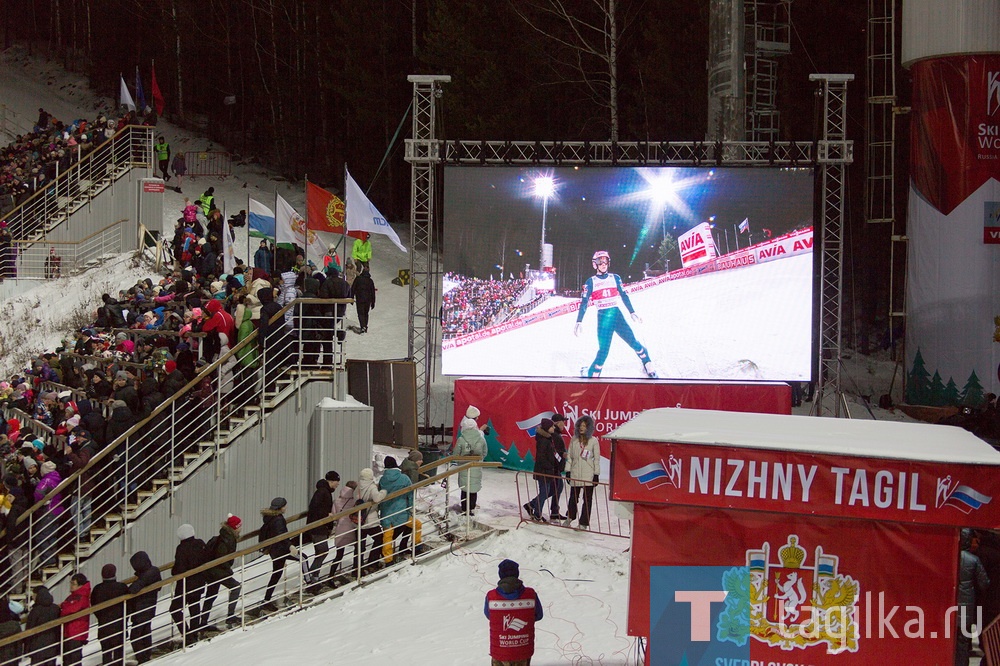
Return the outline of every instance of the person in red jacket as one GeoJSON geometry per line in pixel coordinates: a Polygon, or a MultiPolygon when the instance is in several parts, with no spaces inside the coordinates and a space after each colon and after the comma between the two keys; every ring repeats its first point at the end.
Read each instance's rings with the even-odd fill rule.
{"type": "Polygon", "coordinates": [[[542,605],[534,589],[524,586],[519,577],[519,564],[512,560],[506,559],[499,564],[499,581],[496,588],[487,593],[484,606],[484,612],[490,623],[490,653],[493,666],[529,666],[534,651],[535,633],[535,623],[543,618],[542,605]]]}
{"type": "MultiPolygon", "coordinates": [[[[73,620],[63,625],[64,651],[63,666],[78,666],[82,663],[83,649],[88,639],[91,616],[87,615],[73,620]]],[[[78,573],[73,575],[70,581],[70,593],[60,606],[60,616],[65,617],[86,609],[91,606],[90,598],[91,586],[85,575],[78,573]]]]}
{"type": "Polygon", "coordinates": [[[208,302],[205,308],[208,318],[202,326],[201,331],[208,334],[205,340],[204,357],[206,361],[212,361],[221,348],[219,334],[226,334],[229,340],[236,340],[235,322],[232,316],[224,309],[221,301],[213,299],[208,302]]]}

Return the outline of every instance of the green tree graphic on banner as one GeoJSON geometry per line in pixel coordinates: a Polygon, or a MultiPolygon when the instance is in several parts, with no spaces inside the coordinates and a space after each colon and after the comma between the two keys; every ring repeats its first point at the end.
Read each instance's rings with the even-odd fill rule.
{"type": "Polygon", "coordinates": [[[908,375],[908,379],[906,389],[906,401],[911,404],[928,404],[930,383],[929,381],[930,375],[926,369],[924,360],[919,347],[916,352],[911,370],[908,375]]]}
{"type": "Polygon", "coordinates": [[[963,389],[961,399],[961,405],[972,407],[977,407],[983,404],[985,397],[982,386],[978,377],[973,370],[963,389]]]}

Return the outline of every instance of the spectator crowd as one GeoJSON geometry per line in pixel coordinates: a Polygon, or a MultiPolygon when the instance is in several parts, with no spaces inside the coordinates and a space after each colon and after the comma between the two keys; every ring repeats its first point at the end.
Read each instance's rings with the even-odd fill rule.
{"type": "Polygon", "coordinates": [[[519,278],[503,280],[472,278],[449,272],[445,277],[446,282],[456,282],[456,286],[443,295],[442,316],[443,337],[447,339],[474,332],[503,322],[515,311],[517,301],[529,284],[527,279],[519,278]]]}

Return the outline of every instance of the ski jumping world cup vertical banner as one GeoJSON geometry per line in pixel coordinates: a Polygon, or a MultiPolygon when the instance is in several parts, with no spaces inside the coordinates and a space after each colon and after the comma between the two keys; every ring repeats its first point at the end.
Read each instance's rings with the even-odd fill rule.
{"type": "Polygon", "coordinates": [[[987,392],[1000,393],[1000,346],[994,339],[998,329],[994,320],[1000,313],[1000,284],[997,280],[1000,260],[1000,55],[985,55],[941,57],[918,61],[912,67],[913,91],[911,138],[911,177],[907,225],[908,247],[907,270],[907,402],[917,404],[978,406],[987,392]]]}

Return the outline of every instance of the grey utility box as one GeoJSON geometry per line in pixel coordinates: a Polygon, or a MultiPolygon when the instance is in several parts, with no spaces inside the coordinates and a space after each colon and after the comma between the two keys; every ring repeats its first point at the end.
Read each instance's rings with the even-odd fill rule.
{"type": "Polygon", "coordinates": [[[308,458],[309,478],[315,480],[322,479],[327,471],[334,470],[340,474],[343,483],[357,478],[361,469],[371,467],[373,458],[373,408],[348,397],[344,402],[325,397],[316,406],[309,424],[309,453],[308,458]]]}

